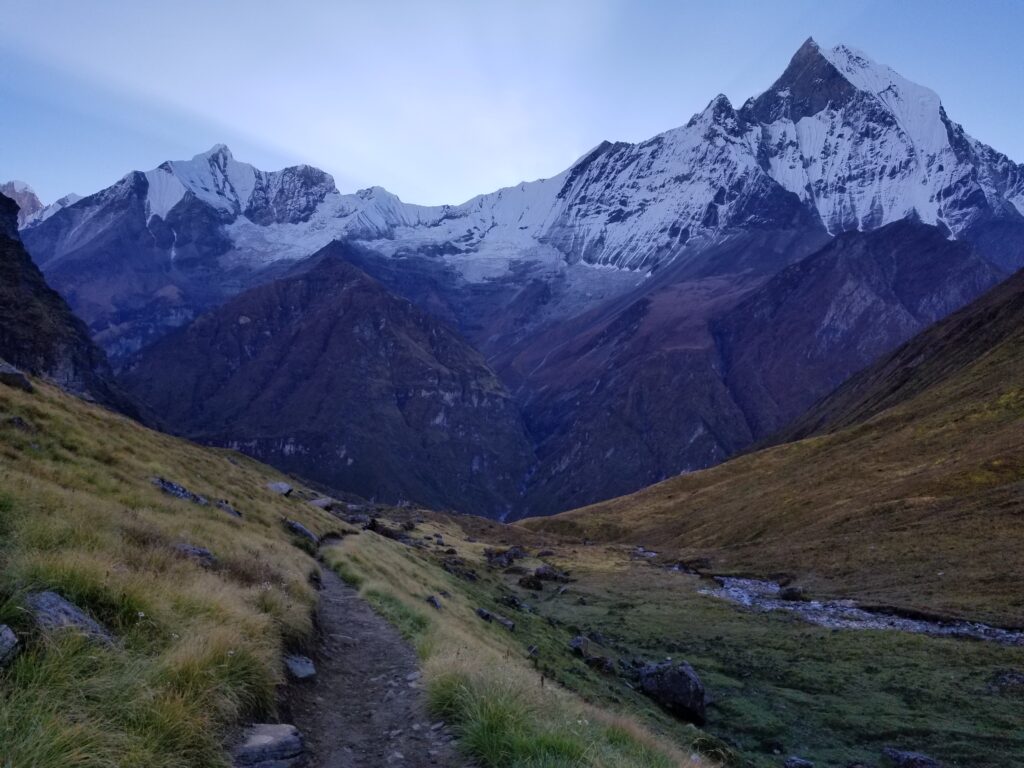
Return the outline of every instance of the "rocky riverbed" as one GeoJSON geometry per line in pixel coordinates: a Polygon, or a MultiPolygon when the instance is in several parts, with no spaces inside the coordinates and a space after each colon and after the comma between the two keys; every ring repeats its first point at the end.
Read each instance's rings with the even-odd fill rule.
{"type": "Polygon", "coordinates": [[[980,623],[963,621],[943,621],[914,618],[862,608],[854,600],[830,600],[786,599],[787,591],[780,585],[771,581],[730,577],[715,577],[718,586],[701,589],[701,593],[727,600],[757,611],[786,611],[797,615],[808,622],[833,629],[862,630],[892,630],[937,636],[987,640],[1009,645],[1024,646],[1024,632],[994,627],[980,623]]]}

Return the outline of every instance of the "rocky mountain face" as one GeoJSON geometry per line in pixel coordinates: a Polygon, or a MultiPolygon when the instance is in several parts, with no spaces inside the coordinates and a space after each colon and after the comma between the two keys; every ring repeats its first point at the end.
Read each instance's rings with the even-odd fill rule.
{"type": "Polygon", "coordinates": [[[50,288],[24,248],[17,235],[18,206],[14,200],[0,193],[0,358],[23,370],[48,379],[72,393],[133,414],[134,408],[116,384],[104,354],[91,340],[87,328],[71,311],[62,297],[50,288]]]}
{"type": "Polygon", "coordinates": [[[16,222],[18,229],[22,227],[43,209],[44,205],[30,186],[24,182],[13,180],[0,184],[0,193],[15,202],[18,207],[16,222]]]}
{"type": "Polygon", "coordinates": [[[907,403],[923,393],[973,366],[981,368],[987,356],[1004,344],[1014,356],[1024,343],[1024,270],[1021,270],[970,304],[943,320],[929,327],[890,354],[882,357],[849,379],[790,424],[778,439],[788,441],[839,430],[851,425],[865,422],[888,408],[907,403]]]}
{"type": "Polygon", "coordinates": [[[390,502],[412,499],[431,506],[493,516],[507,514],[532,461],[532,449],[513,400],[480,355],[444,324],[392,293],[345,260],[349,246],[330,246],[283,278],[246,291],[150,347],[124,377],[131,391],[174,431],[204,442],[232,447],[331,487],[390,502]]]}
{"type": "Polygon", "coordinates": [[[713,328],[725,383],[748,422],[753,439],[760,440],[782,428],[850,376],[923,329],[974,299],[1006,275],[979,255],[975,247],[963,241],[948,240],[938,228],[905,218],[868,233],[844,232],[817,253],[779,272],[741,303],[714,321],[713,328]]]}
{"type": "Polygon", "coordinates": [[[377,187],[342,195],[327,174],[304,165],[269,174],[237,161],[223,145],[184,161],[130,174],[106,190],[38,216],[21,230],[30,252],[120,367],[130,366],[144,348],[242,292],[278,279],[333,240],[357,243],[344,257],[383,286],[453,328],[483,355],[514,396],[537,458],[524,492],[509,502],[517,511],[548,512],[627,492],[664,477],[714,464],[761,439],[849,375],[1024,264],[1024,168],[971,137],[947,116],[937,95],[845,46],[824,49],[808,39],[773,86],[736,108],[722,95],[684,125],[637,144],[604,142],[557,176],[510,187],[451,206],[414,206],[377,187]],[[834,239],[834,249],[802,263],[834,239]]]}

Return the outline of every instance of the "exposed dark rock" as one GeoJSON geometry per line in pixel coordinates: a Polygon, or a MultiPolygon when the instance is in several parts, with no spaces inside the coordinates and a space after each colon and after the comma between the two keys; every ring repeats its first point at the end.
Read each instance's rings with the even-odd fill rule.
{"type": "Polygon", "coordinates": [[[174,482],[165,479],[158,476],[151,477],[151,483],[165,493],[179,499],[191,502],[201,506],[205,506],[209,504],[208,499],[200,494],[193,493],[183,486],[174,482]]]}
{"type": "Polygon", "coordinates": [[[570,641],[569,645],[574,654],[582,658],[586,665],[604,673],[613,673],[617,670],[614,660],[605,654],[598,644],[587,637],[582,635],[578,635],[570,641]]]}
{"type": "Polygon", "coordinates": [[[883,750],[883,755],[889,759],[897,768],[942,768],[941,763],[935,759],[920,753],[900,750],[890,747],[883,750]]]}
{"type": "Polygon", "coordinates": [[[319,546],[320,542],[320,537],[311,531],[300,522],[287,518],[283,518],[283,522],[287,530],[296,535],[311,542],[315,546],[319,546]]]}
{"type": "Polygon", "coordinates": [[[288,483],[281,481],[276,481],[267,484],[267,488],[273,492],[277,493],[284,496],[288,496],[293,492],[293,488],[288,483]]]}
{"type": "Polygon", "coordinates": [[[312,679],[316,674],[314,662],[306,656],[293,654],[284,656],[284,662],[287,670],[291,678],[300,681],[312,679]]]}
{"type": "Polygon", "coordinates": [[[781,589],[778,594],[780,599],[788,601],[800,601],[805,599],[805,593],[802,587],[788,586],[781,589]]]}
{"type": "Polygon", "coordinates": [[[441,563],[442,569],[461,579],[471,582],[476,582],[479,577],[476,571],[467,565],[463,559],[457,556],[448,556],[441,563]]]}
{"type": "Polygon", "coordinates": [[[564,572],[557,569],[550,565],[546,564],[535,569],[534,574],[536,578],[544,581],[563,582],[567,582],[570,580],[568,572],[564,572]]]}
{"type": "Polygon", "coordinates": [[[370,525],[371,519],[369,515],[359,513],[361,514],[350,514],[343,517],[344,521],[352,525],[361,526],[370,525]]]}
{"type": "Polygon", "coordinates": [[[521,600],[514,595],[510,594],[502,595],[497,598],[497,602],[502,604],[515,610],[522,610],[524,606],[521,600]]]}
{"type": "Polygon", "coordinates": [[[707,695],[703,684],[693,668],[686,662],[667,661],[659,663],[646,665],[640,672],[639,678],[641,690],[663,707],[678,717],[693,722],[698,725],[703,725],[706,720],[707,695]]]}
{"type": "Polygon", "coordinates": [[[514,564],[515,560],[524,558],[528,555],[520,546],[513,546],[507,549],[499,550],[491,548],[486,548],[483,553],[488,564],[494,568],[508,568],[514,564]]]}
{"type": "Polygon", "coordinates": [[[543,581],[538,576],[531,574],[528,575],[525,575],[519,579],[518,584],[525,589],[533,591],[543,591],[543,581]]]}
{"type": "Polygon", "coordinates": [[[213,568],[217,566],[218,560],[209,549],[187,543],[179,543],[174,545],[174,549],[177,554],[188,559],[193,560],[205,568],[213,568]]]}
{"type": "Polygon", "coordinates": [[[477,608],[476,613],[482,620],[489,622],[495,622],[501,625],[506,629],[512,633],[515,629],[515,622],[505,617],[482,608],[477,608]]]}
{"type": "Polygon", "coordinates": [[[434,595],[431,595],[427,597],[425,601],[434,608],[439,611],[442,610],[442,605],[438,597],[434,595]]]}
{"type": "Polygon", "coordinates": [[[242,513],[231,505],[229,501],[223,499],[215,501],[215,506],[233,517],[239,518],[243,517],[242,513]]]}
{"type": "Polygon", "coordinates": [[[29,593],[25,600],[25,605],[40,628],[47,631],[66,630],[74,630],[93,640],[105,645],[113,645],[115,641],[114,637],[107,629],[76,606],[53,591],[29,593]]]}
{"type": "Polygon", "coordinates": [[[1013,692],[1018,692],[1024,695],[1024,673],[1018,670],[1008,669],[999,671],[992,676],[989,681],[988,689],[990,693],[1001,694],[1013,692]]]}
{"type": "Polygon", "coordinates": [[[243,734],[240,742],[231,752],[234,768],[297,768],[303,756],[304,747],[301,735],[295,726],[286,724],[258,724],[249,727],[243,734]]]}
{"type": "Polygon", "coordinates": [[[387,538],[401,542],[406,543],[410,541],[409,535],[404,531],[398,528],[394,528],[387,525],[378,518],[374,517],[366,524],[365,529],[372,532],[387,538]]]}
{"type": "Polygon", "coordinates": [[[27,376],[21,371],[3,360],[0,360],[0,383],[30,393],[34,391],[33,387],[27,376]]]}
{"type": "MultiPolygon", "coordinates": [[[[16,369],[48,380],[73,394],[119,410],[129,415],[136,415],[136,410],[117,384],[104,353],[94,344],[84,323],[74,315],[62,296],[50,287],[19,238],[16,224],[17,204],[0,193],[0,357],[16,369]]],[[[0,372],[0,380],[9,385],[25,388],[27,382],[19,374],[0,372]]]]}
{"type": "Polygon", "coordinates": [[[19,640],[11,628],[6,625],[0,625],[0,669],[2,669],[11,663],[19,651],[19,640]]]}

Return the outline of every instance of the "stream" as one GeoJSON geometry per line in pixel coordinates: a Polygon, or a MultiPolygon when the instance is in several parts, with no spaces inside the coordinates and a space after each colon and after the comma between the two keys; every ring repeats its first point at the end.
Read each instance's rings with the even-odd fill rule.
{"type": "Polygon", "coordinates": [[[785,611],[792,613],[813,624],[833,629],[892,630],[943,637],[964,638],[991,641],[1007,645],[1024,646],[1024,632],[994,627],[980,623],[964,621],[952,621],[946,622],[904,617],[895,614],[864,610],[852,600],[788,600],[781,597],[782,586],[774,582],[732,577],[715,577],[718,587],[701,589],[699,593],[727,600],[760,612],[785,611]]]}

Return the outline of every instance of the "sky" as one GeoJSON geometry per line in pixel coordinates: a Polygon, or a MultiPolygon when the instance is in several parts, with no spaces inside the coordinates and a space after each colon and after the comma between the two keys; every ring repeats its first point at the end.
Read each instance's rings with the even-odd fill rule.
{"type": "Polygon", "coordinates": [[[770,86],[803,41],[812,35],[823,47],[845,42],[939,93],[948,114],[974,136],[1024,163],[1024,44],[1024,3],[1017,0],[885,0],[780,0],[776,2],[652,0],[420,0],[237,2],[226,0],[0,0],[0,180],[21,179],[33,185],[45,203],[71,191],[86,195],[109,185],[129,171],[151,169],[166,159],[186,159],[219,143],[229,144],[236,158],[268,170],[305,162],[331,172],[342,193],[377,184],[416,204],[456,203],[501,187],[557,174],[602,140],[639,141],[684,123],[720,92],[737,105],[770,86]]]}

